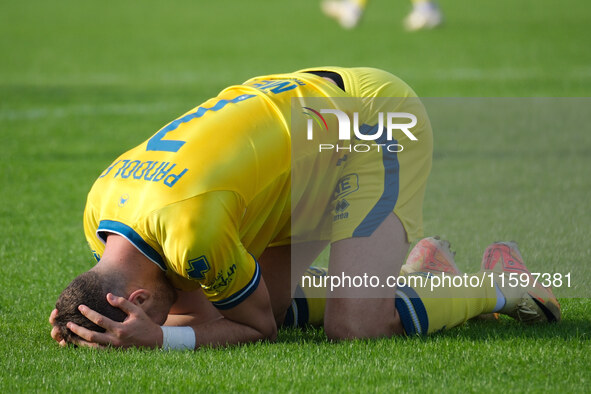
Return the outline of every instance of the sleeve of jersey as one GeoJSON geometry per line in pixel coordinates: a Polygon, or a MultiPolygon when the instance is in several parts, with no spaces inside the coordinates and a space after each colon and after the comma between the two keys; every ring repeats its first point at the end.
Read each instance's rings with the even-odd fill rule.
{"type": "Polygon", "coordinates": [[[98,262],[103,254],[105,245],[98,237],[96,232],[99,224],[95,209],[91,204],[87,202],[84,213],[83,224],[85,236],[90,248],[94,258],[98,262]]]}
{"type": "Polygon", "coordinates": [[[197,196],[169,206],[158,213],[158,231],[161,244],[169,266],[177,275],[200,284],[206,296],[219,309],[229,309],[239,304],[257,288],[261,277],[259,265],[255,258],[244,248],[239,237],[239,224],[245,210],[239,196],[232,192],[216,191],[197,196]]]}

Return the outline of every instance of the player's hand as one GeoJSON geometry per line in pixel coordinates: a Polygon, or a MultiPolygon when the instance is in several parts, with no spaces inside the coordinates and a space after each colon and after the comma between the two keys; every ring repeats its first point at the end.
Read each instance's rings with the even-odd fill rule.
{"type": "Polygon", "coordinates": [[[55,323],[55,319],[58,313],[57,309],[53,309],[50,315],[49,319],[49,323],[52,325],[51,336],[59,345],[63,347],[67,346],[67,345],[66,341],[62,338],[57,327],[55,323]]]}
{"type": "MultiPolygon", "coordinates": [[[[51,313],[49,319],[50,324],[52,324],[52,328],[51,335],[54,340],[62,347],[66,347],[68,344],[61,336],[59,330],[55,324],[55,320],[58,312],[55,308],[51,313]]],[[[76,345],[92,347],[97,347],[97,345],[89,343],[85,341],[81,340],[77,340],[72,344],[76,345]]]]}
{"type": "Polygon", "coordinates": [[[106,330],[103,334],[80,326],[72,322],[66,323],[69,329],[80,337],[85,340],[76,344],[81,346],[94,347],[104,347],[110,345],[116,347],[129,347],[133,346],[142,347],[157,347],[162,345],[162,331],[159,325],[153,322],[141,308],[122,297],[118,297],[110,293],[107,296],[107,300],[111,305],[124,311],[129,316],[122,322],[116,322],[104,316],[84,305],[79,305],[79,310],[83,315],[96,324],[106,330]]]}

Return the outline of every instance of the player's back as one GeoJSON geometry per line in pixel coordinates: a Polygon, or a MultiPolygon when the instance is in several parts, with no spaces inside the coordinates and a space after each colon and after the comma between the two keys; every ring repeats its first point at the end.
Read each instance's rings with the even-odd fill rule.
{"type": "MultiPolygon", "coordinates": [[[[228,191],[236,194],[241,199],[247,213],[243,218],[237,218],[245,230],[241,231],[245,238],[253,238],[265,225],[264,218],[278,215],[287,220],[289,216],[291,153],[290,124],[291,120],[290,109],[292,99],[304,100],[308,97],[322,97],[345,94],[332,84],[313,75],[282,74],[254,78],[241,85],[232,86],[167,125],[143,143],[121,155],[100,175],[89,194],[87,205],[85,226],[87,237],[92,238],[100,223],[122,223],[155,247],[158,243],[158,234],[145,224],[149,215],[169,205],[207,193],[218,191],[228,191]]],[[[270,236],[276,235],[277,231],[266,229],[270,236]]],[[[108,226],[101,225],[108,232],[108,226]]]]}

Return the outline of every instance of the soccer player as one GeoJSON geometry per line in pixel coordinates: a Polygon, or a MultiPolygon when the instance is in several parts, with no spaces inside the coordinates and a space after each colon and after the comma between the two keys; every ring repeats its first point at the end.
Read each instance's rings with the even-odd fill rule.
{"type": "MultiPolygon", "coordinates": [[[[341,26],[346,29],[353,29],[359,24],[365,11],[368,0],[324,0],[321,5],[323,12],[328,16],[338,21],[341,26]]],[[[407,30],[412,31],[424,29],[432,29],[439,26],[443,23],[443,16],[441,11],[436,2],[429,0],[412,0],[413,8],[410,14],[404,20],[404,25],[407,30]]]]}
{"type": "MultiPolygon", "coordinates": [[[[84,216],[85,234],[98,263],[89,271],[76,278],[61,295],[52,316],[54,339],[62,339],[73,333],[86,345],[143,346],[173,348],[192,348],[275,339],[277,326],[286,321],[298,281],[320,252],[330,243],[329,274],[333,277],[374,277],[383,284],[403,266],[410,242],[422,235],[422,202],[432,157],[432,132],[424,107],[407,84],[385,71],[368,68],[317,67],[292,73],[261,76],[231,87],[163,127],[148,140],[120,156],[102,172],[89,193],[84,216]],[[91,329],[73,322],[79,312],[95,324],[91,329]]],[[[323,319],[326,333],[332,339],[366,338],[433,332],[487,312],[503,312],[525,321],[516,310],[527,304],[528,321],[558,320],[561,312],[551,291],[532,287],[515,289],[498,288],[506,267],[496,261],[516,260],[513,245],[496,246],[500,254],[478,277],[491,276],[479,288],[441,289],[431,294],[419,286],[398,286],[395,294],[392,286],[339,286],[328,293],[323,319]]]]}

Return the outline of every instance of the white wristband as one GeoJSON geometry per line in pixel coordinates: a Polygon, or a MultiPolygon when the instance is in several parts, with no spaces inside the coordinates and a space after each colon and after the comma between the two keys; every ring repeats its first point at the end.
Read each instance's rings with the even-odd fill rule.
{"type": "Polygon", "coordinates": [[[161,326],[163,334],[163,340],[162,349],[167,350],[194,350],[196,341],[195,333],[192,327],[186,326],[179,327],[169,326],[161,326]]]}

